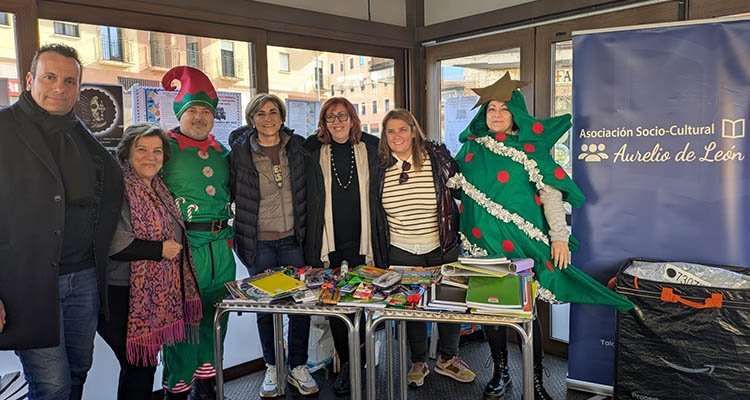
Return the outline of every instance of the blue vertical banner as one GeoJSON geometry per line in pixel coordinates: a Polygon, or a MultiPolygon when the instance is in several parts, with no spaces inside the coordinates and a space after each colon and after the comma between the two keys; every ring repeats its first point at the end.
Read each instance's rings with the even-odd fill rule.
{"type": "MultiPolygon", "coordinates": [[[[629,257],[635,257],[745,266],[750,265],[750,170],[750,120],[750,19],[700,21],[604,32],[583,32],[573,36],[573,172],[575,180],[587,197],[587,203],[573,214],[573,234],[581,241],[581,247],[573,256],[573,263],[603,283],[609,280],[629,257]]],[[[571,331],[569,351],[569,386],[585,389],[584,383],[605,387],[613,385],[616,310],[601,306],[574,305],[571,309],[571,331]]]]}

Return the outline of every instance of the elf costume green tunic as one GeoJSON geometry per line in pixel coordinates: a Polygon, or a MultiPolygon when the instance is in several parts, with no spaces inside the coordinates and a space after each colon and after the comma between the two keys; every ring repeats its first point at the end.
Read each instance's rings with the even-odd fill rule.
{"type": "MultiPolygon", "coordinates": [[[[501,255],[514,258],[531,258],[535,260],[534,273],[541,286],[540,293],[544,297],[563,302],[612,305],[622,312],[635,307],[630,301],[604,286],[574,266],[561,270],[554,267],[551,257],[549,229],[538,193],[547,184],[562,192],[565,200],[575,207],[579,207],[585,199],[581,191],[560,166],[551,158],[550,149],[571,126],[571,115],[539,120],[529,115],[521,91],[513,89],[510,98],[497,99],[505,103],[519,129],[517,134],[491,133],[486,122],[486,109],[489,100],[483,104],[470,124],[460,135],[461,148],[456,157],[462,172],[452,179],[452,184],[462,189],[462,199],[460,229],[465,248],[475,255],[501,255]]],[[[572,235],[569,239],[569,249],[577,249],[577,241],[572,235]]],[[[487,96],[479,88],[480,102],[487,96]]]]}
{"type": "MultiPolygon", "coordinates": [[[[226,297],[227,293],[224,283],[235,279],[235,263],[232,251],[233,229],[229,226],[217,232],[186,230],[193,256],[204,312],[200,325],[198,343],[183,342],[163,349],[164,371],[164,387],[177,392],[190,386],[192,379],[205,379],[215,376],[214,363],[213,318],[214,304],[226,297]]],[[[162,172],[164,180],[170,190],[185,222],[206,222],[231,219],[229,187],[228,151],[210,135],[205,141],[196,141],[178,133],[170,132],[169,142],[171,151],[170,160],[165,164],[162,172]]],[[[226,333],[226,318],[222,322],[222,332],[226,333]]]]}
{"type": "MultiPolygon", "coordinates": [[[[214,304],[226,297],[227,293],[224,283],[235,279],[235,264],[232,249],[233,229],[225,223],[232,217],[230,206],[228,151],[209,134],[204,140],[195,140],[182,134],[177,129],[169,133],[170,159],[163,167],[162,176],[174,199],[186,224],[186,233],[193,256],[203,310],[203,317],[200,322],[197,339],[161,349],[164,363],[163,387],[170,392],[185,392],[191,389],[194,379],[209,379],[215,377],[213,329],[214,304]],[[189,223],[202,224],[191,227],[189,223]]],[[[172,103],[175,115],[179,121],[184,112],[195,106],[200,110],[207,109],[215,116],[218,103],[218,95],[208,77],[199,70],[188,66],[178,66],[169,70],[162,79],[162,86],[168,90],[174,90],[173,80],[181,81],[180,90],[172,103]]],[[[226,332],[226,318],[221,321],[223,342],[226,332]]]]}

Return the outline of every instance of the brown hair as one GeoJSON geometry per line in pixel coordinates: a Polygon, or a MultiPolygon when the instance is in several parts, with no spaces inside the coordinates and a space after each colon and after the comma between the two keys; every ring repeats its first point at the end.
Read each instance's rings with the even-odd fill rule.
{"type": "Polygon", "coordinates": [[[82,77],[83,67],[76,49],[65,44],[59,43],[50,43],[42,46],[35,51],[30,68],[31,77],[36,77],[38,61],[39,57],[44,53],[49,52],[53,52],[67,58],[71,58],[75,60],[79,67],[79,86],[82,77]]]}
{"type": "Polygon", "coordinates": [[[318,127],[316,134],[322,143],[326,144],[330,144],[331,140],[331,134],[326,125],[325,117],[329,110],[336,105],[340,105],[344,106],[349,116],[351,122],[351,126],[349,134],[349,141],[353,144],[359,143],[362,135],[361,128],[361,122],[353,105],[346,98],[340,97],[331,97],[322,105],[319,117],[318,127]]]}
{"type": "MultiPolygon", "coordinates": [[[[414,134],[412,137],[412,153],[413,167],[415,171],[419,171],[424,161],[424,156],[428,139],[414,116],[406,109],[399,108],[389,111],[384,117],[382,121],[382,129],[381,131],[383,136],[387,135],[386,126],[389,121],[395,119],[403,121],[409,126],[414,134]]],[[[385,137],[380,140],[378,147],[378,152],[382,166],[391,167],[396,161],[388,144],[387,137],[385,137]]]]}
{"type": "Polygon", "coordinates": [[[115,152],[117,158],[121,165],[125,165],[129,159],[131,146],[141,138],[155,136],[160,138],[162,142],[163,160],[165,164],[170,158],[171,151],[167,136],[164,130],[160,125],[149,123],[139,123],[130,126],[125,130],[115,152]]]}
{"type": "Polygon", "coordinates": [[[286,121],[286,109],[283,101],[276,95],[265,93],[259,93],[251,99],[246,107],[245,116],[247,123],[251,126],[253,126],[252,119],[267,102],[271,102],[278,108],[282,124],[286,121]]]}

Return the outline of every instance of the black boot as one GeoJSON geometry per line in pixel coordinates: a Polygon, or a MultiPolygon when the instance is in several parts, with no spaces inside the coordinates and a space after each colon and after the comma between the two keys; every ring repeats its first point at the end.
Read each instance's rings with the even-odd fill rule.
{"type": "Polygon", "coordinates": [[[350,380],[350,365],[348,361],[341,366],[341,369],[337,377],[332,386],[332,390],[338,395],[344,395],[349,393],[351,389],[350,380]]]}
{"type": "Polygon", "coordinates": [[[216,399],[215,382],[215,378],[210,378],[208,379],[195,379],[193,383],[192,390],[187,400],[212,400],[216,399]]]}
{"type": "Polygon", "coordinates": [[[534,399],[537,400],[554,400],[546,391],[543,385],[543,379],[544,369],[541,363],[539,365],[535,365],[533,374],[534,392],[534,399]]]}
{"type": "Polygon", "coordinates": [[[484,399],[500,399],[504,397],[508,388],[511,383],[508,365],[507,350],[496,353],[493,351],[492,357],[493,367],[493,375],[491,379],[484,388],[484,399]]]}
{"type": "Polygon", "coordinates": [[[172,393],[167,391],[165,391],[165,400],[187,400],[189,392],[176,393],[172,393]]]}

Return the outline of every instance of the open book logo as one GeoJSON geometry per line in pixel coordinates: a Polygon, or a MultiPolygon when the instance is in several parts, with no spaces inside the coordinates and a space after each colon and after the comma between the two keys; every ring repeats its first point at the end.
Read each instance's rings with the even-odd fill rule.
{"type": "Polygon", "coordinates": [[[745,138],[745,130],[746,122],[744,118],[741,119],[733,120],[726,119],[722,119],[722,138],[745,138]]]}

